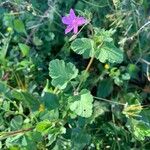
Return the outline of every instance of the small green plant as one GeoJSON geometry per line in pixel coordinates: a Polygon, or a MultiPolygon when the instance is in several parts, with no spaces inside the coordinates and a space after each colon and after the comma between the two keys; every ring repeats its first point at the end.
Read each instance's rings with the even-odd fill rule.
{"type": "Polygon", "coordinates": [[[149,35],[150,27],[149,15],[150,3],[148,0],[101,0],[97,1],[89,0],[82,0],[78,1],[74,0],[66,1],[50,0],[38,1],[34,0],[28,1],[22,0],[0,1],[0,95],[0,149],[17,150],[82,150],[86,149],[91,150],[101,150],[105,149],[116,150],[122,150],[139,149],[146,150],[150,149],[150,144],[149,140],[150,136],[150,88],[149,84],[150,80],[149,70],[150,64],[149,45],[150,33],[149,35]]]}

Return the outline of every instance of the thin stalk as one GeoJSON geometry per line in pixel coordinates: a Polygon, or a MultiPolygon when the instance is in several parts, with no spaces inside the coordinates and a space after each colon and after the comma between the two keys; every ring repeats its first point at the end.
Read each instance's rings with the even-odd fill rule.
{"type": "Polygon", "coordinates": [[[109,4],[103,5],[101,6],[87,1],[86,0],[82,0],[83,2],[89,4],[89,5],[101,8],[109,6],[107,5],[109,4]]]}
{"type": "Polygon", "coordinates": [[[146,61],[146,60],[141,58],[140,61],[146,64],[147,65],[146,72],[147,78],[150,82],[150,73],[149,75],[150,62],[146,61]]]}
{"type": "MultiPolygon", "coordinates": [[[[93,58],[92,56],[85,70],[84,74],[86,74],[89,70],[94,59],[94,55],[93,58]]],[[[83,79],[82,79],[79,84],[76,90],[74,91],[78,92],[80,87],[81,87],[82,83],[83,83],[83,79]]],[[[102,42],[99,47],[100,49],[103,44],[103,42],[102,42]]]]}
{"type": "Polygon", "coordinates": [[[90,21],[86,21],[88,22],[84,24],[79,31],[70,38],[69,41],[70,42],[76,38],[78,34],[82,31],[84,27],[90,23],[90,21]]]}
{"type": "MultiPolygon", "coordinates": [[[[85,70],[84,74],[86,74],[89,70],[92,63],[94,59],[94,57],[91,57],[91,58],[85,70]]],[[[78,92],[83,82],[83,79],[82,79],[79,84],[76,90],[74,90],[78,92]]]]}
{"type": "Polygon", "coordinates": [[[93,98],[107,102],[112,103],[118,105],[126,106],[126,104],[122,103],[116,102],[106,99],[98,97],[93,96],[93,98]]]}
{"type": "Polygon", "coordinates": [[[7,37],[3,36],[5,35],[0,32],[0,35],[5,39],[7,37]]]}
{"type": "Polygon", "coordinates": [[[33,130],[35,128],[31,127],[33,128],[24,129],[10,132],[6,132],[6,134],[5,132],[1,134],[4,134],[4,136],[2,137],[0,137],[0,141],[5,139],[11,136],[14,136],[18,134],[28,132],[33,130]]]}
{"type": "Polygon", "coordinates": [[[85,72],[88,72],[92,63],[94,59],[94,57],[91,57],[91,58],[85,70],[85,72]]]}
{"type": "Polygon", "coordinates": [[[131,6],[133,13],[133,18],[135,25],[136,31],[138,34],[137,33],[138,46],[140,56],[142,56],[142,52],[141,47],[139,34],[141,30],[142,29],[138,30],[138,26],[137,19],[135,13],[135,9],[132,2],[131,1],[131,6]]]}
{"type": "Polygon", "coordinates": [[[146,63],[148,65],[150,65],[150,61],[149,63],[147,60],[141,58],[140,61],[146,63]]]}

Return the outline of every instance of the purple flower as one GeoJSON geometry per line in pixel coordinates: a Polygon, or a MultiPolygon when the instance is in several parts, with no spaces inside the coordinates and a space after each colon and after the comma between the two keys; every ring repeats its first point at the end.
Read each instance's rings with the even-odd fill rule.
{"type": "Polygon", "coordinates": [[[73,9],[70,9],[70,12],[68,16],[62,17],[62,22],[67,25],[67,28],[65,30],[65,34],[69,33],[72,29],[75,34],[78,32],[78,27],[81,26],[87,22],[83,17],[80,17],[76,16],[73,9]]]}

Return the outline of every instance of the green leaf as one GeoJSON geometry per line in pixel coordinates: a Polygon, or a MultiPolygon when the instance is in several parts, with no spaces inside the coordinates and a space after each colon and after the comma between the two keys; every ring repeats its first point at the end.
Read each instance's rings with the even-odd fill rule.
{"type": "Polygon", "coordinates": [[[40,122],[36,125],[36,129],[37,131],[42,133],[42,135],[49,134],[63,134],[67,131],[66,130],[59,122],[55,123],[57,122],[53,120],[54,121],[47,120],[45,120],[40,122]]]}
{"type": "Polygon", "coordinates": [[[25,44],[19,43],[19,47],[21,50],[23,57],[26,56],[28,56],[30,48],[30,47],[25,44]]]}
{"type": "Polygon", "coordinates": [[[34,111],[38,110],[40,105],[40,101],[38,99],[28,92],[19,90],[13,90],[12,93],[13,98],[18,99],[16,100],[22,101],[24,105],[30,108],[34,111]]]}
{"type": "Polygon", "coordinates": [[[84,90],[81,91],[80,96],[75,97],[76,101],[72,103],[71,102],[70,109],[71,110],[77,114],[78,115],[82,117],[88,118],[89,117],[92,115],[93,107],[93,103],[92,105],[93,100],[93,96],[91,95],[89,91],[84,89],[84,90]]]}
{"type": "Polygon", "coordinates": [[[119,49],[116,47],[115,46],[113,43],[106,43],[102,45],[103,46],[98,49],[97,50],[95,56],[98,60],[99,59],[102,63],[105,63],[107,61],[111,63],[121,63],[123,60],[123,52],[119,49]]]}
{"type": "Polygon", "coordinates": [[[83,55],[84,58],[87,58],[95,56],[94,55],[94,41],[90,39],[86,38],[79,38],[75,40],[74,40],[71,45],[71,49],[78,54],[83,55]]]}
{"type": "Polygon", "coordinates": [[[8,38],[3,39],[3,45],[1,42],[2,46],[1,48],[0,46],[0,57],[1,61],[5,61],[4,60],[6,57],[8,50],[11,39],[11,37],[6,37],[8,38]]]}
{"type": "Polygon", "coordinates": [[[13,29],[13,21],[15,18],[15,16],[13,15],[8,14],[10,13],[4,13],[3,20],[4,25],[7,27],[12,27],[13,29]]]}
{"type": "Polygon", "coordinates": [[[42,101],[47,109],[52,110],[58,108],[59,104],[58,99],[56,95],[52,93],[45,92],[42,98],[42,101]]]}
{"type": "Polygon", "coordinates": [[[4,94],[9,90],[6,83],[1,81],[0,84],[0,94],[4,94]]]}
{"type": "Polygon", "coordinates": [[[42,112],[41,111],[39,118],[42,120],[48,120],[46,119],[51,120],[57,120],[59,117],[59,110],[58,109],[54,109],[52,110],[48,111],[50,110],[46,110],[42,112]]]}
{"type": "Polygon", "coordinates": [[[132,130],[132,132],[137,139],[140,140],[144,140],[146,136],[147,137],[150,137],[150,125],[140,120],[130,119],[129,118],[128,123],[131,125],[132,129],[128,128],[131,130],[132,130]]]}
{"type": "Polygon", "coordinates": [[[26,136],[28,136],[28,137],[33,143],[40,142],[42,140],[42,136],[40,132],[35,131],[33,132],[28,132],[27,131],[26,136]]]}
{"type": "Polygon", "coordinates": [[[18,134],[14,136],[9,136],[6,140],[5,142],[7,147],[11,147],[13,148],[12,149],[10,148],[10,150],[19,150],[21,150],[16,148],[18,147],[13,147],[11,146],[16,145],[16,146],[20,145],[23,135],[24,134],[18,134]]]}
{"type": "Polygon", "coordinates": [[[49,120],[45,120],[40,122],[36,125],[36,130],[39,132],[44,132],[50,128],[52,124],[51,123],[49,120]]]}
{"type": "Polygon", "coordinates": [[[33,150],[37,150],[37,143],[42,140],[42,136],[41,133],[37,132],[33,131],[35,132],[29,132],[25,134],[22,138],[21,145],[21,147],[24,147],[24,150],[32,149],[33,150]]]}
{"type": "Polygon", "coordinates": [[[129,73],[129,74],[131,77],[132,78],[137,79],[138,77],[138,73],[140,69],[134,64],[129,64],[127,69],[129,73]]]}
{"type": "Polygon", "coordinates": [[[148,124],[150,124],[150,108],[146,109],[144,109],[141,111],[140,116],[142,116],[142,120],[148,124]]]}
{"type": "Polygon", "coordinates": [[[11,129],[14,130],[18,130],[22,127],[23,121],[23,117],[19,115],[20,116],[16,116],[11,120],[10,125],[11,129]]]}
{"type": "Polygon", "coordinates": [[[89,144],[91,139],[91,136],[89,134],[82,130],[78,128],[76,128],[72,130],[71,138],[72,142],[72,150],[83,150],[85,146],[89,144]]]}
{"type": "Polygon", "coordinates": [[[62,60],[54,59],[56,60],[52,60],[49,65],[49,75],[52,79],[52,85],[60,89],[65,89],[67,85],[68,82],[73,79],[76,78],[77,74],[78,76],[78,69],[71,63],[66,63],[62,60]]]}
{"type": "Polygon", "coordinates": [[[108,95],[112,92],[113,88],[113,82],[112,81],[114,80],[110,79],[105,79],[101,81],[98,85],[97,92],[97,96],[99,97],[103,97],[104,98],[108,96],[110,96],[108,95]]]}
{"type": "Polygon", "coordinates": [[[111,36],[114,34],[115,30],[109,29],[111,30],[107,30],[98,28],[94,28],[95,35],[94,36],[94,41],[97,42],[101,42],[99,43],[106,42],[112,42],[113,40],[113,38],[111,36]]]}
{"type": "Polygon", "coordinates": [[[14,29],[19,33],[25,33],[26,35],[26,32],[24,24],[21,20],[17,19],[15,19],[14,22],[14,29]]]}
{"type": "Polygon", "coordinates": [[[104,114],[104,112],[108,111],[107,106],[107,104],[100,101],[94,101],[93,108],[93,113],[92,118],[93,120],[97,117],[103,114],[104,114]]]}
{"type": "Polygon", "coordinates": [[[36,36],[34,36],[33,39],[33,43],[37,46],[41,46],[43,43],[43,41],[36,36]]]}
{"type": "Polygon", "coordinates": [[[129,73],[125,73],[121,75],[122,80],[130,80],[130,74],[129,73]]]}

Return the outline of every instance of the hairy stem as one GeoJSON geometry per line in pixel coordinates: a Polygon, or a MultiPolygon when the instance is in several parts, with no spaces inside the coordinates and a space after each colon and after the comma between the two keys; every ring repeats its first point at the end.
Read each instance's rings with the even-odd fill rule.
{"type": "Polygon", "coordinates": [[[119,105],[126,106],[126,104],[113,101],[106,99],[98,97],[93,96],[94,99],[102,100],[103,101],[115,104],[119,105]]]}
{"type": "MultiPolygon", "coordinates": [[[[94,57],[91,57],[91,58],[85,70],[84,74],[86,74],[89,70],[94,59],[94,57]]],[[[78,92],[81,85],[82,85],[83,81],[84,80],[81,80],[76,90],[74,91],[78,92]]]]}
{"type": "Polygon", "coordinates": [[[91,58],[85,70],[86,74],[88,72],[92,63],[94,59],[94,57],[91,57],[91,58]]]}
{"type": "Polygon", "coordinates": [[[33,128],[29,128],[20,130],[14,131],[3,133],[1,133],[5,135],[1,137],[0,136],[0,141],[7,138],[11,136],[14,136],[18,134],[23,133],[30,131],[31,131],[35,128],[31,127],[33,128]]]}

